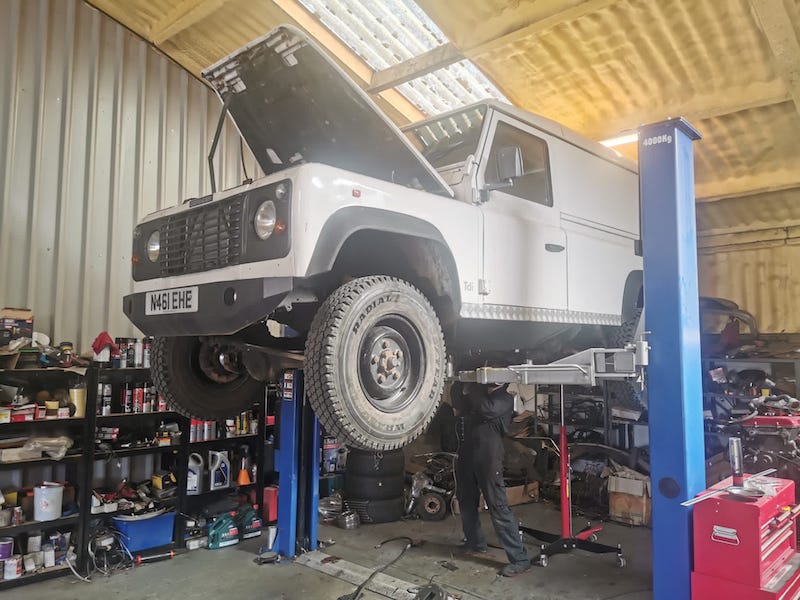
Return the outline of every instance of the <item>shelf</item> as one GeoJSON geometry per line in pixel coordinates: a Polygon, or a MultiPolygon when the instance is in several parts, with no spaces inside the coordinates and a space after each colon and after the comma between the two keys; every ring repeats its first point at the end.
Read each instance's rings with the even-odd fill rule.
{"type": "Polygon", "coordinates": [[[196,499],[202,499],[207,500],[211,497],[220,496],[237,493],[243,493],[256,487],[256,483],[252,483],[244,486],[235,485],[225,488],[209,491],[205,491],[198,494],[187,494],[185,500],[188,503],[196,499]]]}
{"type": "Polygon", "coordinates": [[[97,425],[103,425],[129,422],[132,420],[146,421],[152,419],[179,418],[179,413],[168,411],[156,411],[145,413],[115,413],[108,415],[96,415],[96,421],[97,425]]]}
{"type": "Polygon", "coordinates": [[[63,527],[78,524],[79,514],[76,514],[54,520],[46,521],[28,521],[20,525],[14,526],[0,527],[0,537],[10,536],[12,537],[22,533],[30,531],[55,529],[63,527]]]}
{"type": "Polygon", "coordinates": [[[86,422],[86,418],[82,417],[72,417],[68,418],[44,419],[10,423],[4,423],[0,424],[0,434],[8,432],[14,432],[23,431],[32,428],[54,428],[61,426],[73,427],[82,425],[86,422]]]}
{"type": "Polygon", "coordinates": [[[81,457],[83,454],[68,454],[62,460],[57,460],[50,458],[41,458],[10,462],[0,462],[0,470],[6,470],[32,466],[41,466],[63,464],[71,462],[81,457]]]}
{"type": "Polygon", "coordinates": [[[141,381],[149,381],[151,372],[150,368],[136,367],[127,367],[125,368],[104,368],[98,370],[98,378],[100,381],[117,380],[124,380],[127,378],[140,377],[145,378],[141,381]]]}
{"type": "Polygon", "coordinates": [[[94,456],[94,460],[102,460],[113,457],[119,458],[123,457],[152,454],[173,453],[178,453],[180,448],[179,444],[174,444],[170,446],[145,446],[141,447],[116,449],[112,451],[95,451],[94,456]]]}
{"type": "Polygon", "coordinates": [[[190,442],[189,446],[191,451],[196,451],[194,450],[223,445],[228,445],[240,441],[254,440],[258,438],[258,433],[254,434],[249,434],[230,436],[228,437],[202,441],[190,442]]]}
{"type": "Polygon", "coordinates": [[[6,589],[17,586],[44,580],[60,576],[69,572],[69,566],[65,563],[57,566],[40,570],[31,574],[24,574],[20,577],[15,579],[4,579],[0,580],[0,590],[6,589]]]}

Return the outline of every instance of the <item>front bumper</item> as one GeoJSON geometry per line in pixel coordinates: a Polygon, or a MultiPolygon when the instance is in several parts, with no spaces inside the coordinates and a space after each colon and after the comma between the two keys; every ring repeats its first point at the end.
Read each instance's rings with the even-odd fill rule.
{"type": "Polygon", "coordinates": [[[123,311],[135,326],[147,335],[156,336],[223,335],[233,334],[252,324],[262,320],[272,313],[293,287],[292,277],[264,278],[207,283],[198,286],[198,308],[197,312],[156,315],[145,315],[145,300],[147,292],[136,293],[125,296],[123,300],[123,311]]]}

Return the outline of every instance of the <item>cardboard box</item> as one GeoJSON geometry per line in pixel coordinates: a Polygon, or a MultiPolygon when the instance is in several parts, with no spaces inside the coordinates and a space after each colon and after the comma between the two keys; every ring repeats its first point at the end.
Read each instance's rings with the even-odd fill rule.
{"type": "Polygon", "coordinates": [[[31,338],[33,334],[33,321],[34,317],[32,309],[5,307],[0,310],[0,328],[3,332],[3,339],[8,341],[24,337],[31,338]]]}
{"type": "MultiPolygon", "coordinates": [[[[508,500],[509,506],[515,506],[528,503],[537,502],[539,499],[539,482],[532,482],[522,485],[506,487],[506,492],[508,500]]],[[[479,502],[479,507],[481,511],[486,511],[486,504],[481,494],[479,502]]],[[[454,514],[461,514],[456,512],[454,507],[454,514]]]]}
{"type": "Polygon", "coordinates": [[[651,494],[649,477],[631,478],[618,475],[611,475],[608,480],[609,502],[609,516],[611,520],[631,525],[642,526],[649,526],[651,521],[651,494]]]}
{"type": "Polygon", "coordinates": [[[0,462],[7,463],[42,458],[42,450],[26,450],[22,447],[18,447],[16,448],[8,448],[0,449],[0,462]]]}

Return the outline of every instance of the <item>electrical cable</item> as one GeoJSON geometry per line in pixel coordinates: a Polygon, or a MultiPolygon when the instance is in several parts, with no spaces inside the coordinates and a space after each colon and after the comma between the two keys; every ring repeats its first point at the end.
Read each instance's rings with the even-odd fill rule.
{"type": "Polygon", "coordinates": [[[384,565],[374,570],[356,589],[353,593],[340,596],[338,600],[359,600],[363,591],[372,579],[378,574],[384,571],[399,561],[408,549],[414,545],[414,541],[410,537],[404,536],[398,536],[382,541],[374,547],[378,549],[384,545],[393,541],[405,540],[406,544],[398,555],[393,559],[384,565]]]}
{"type": "Polygon", "coordinates": [[[250,180],[245,163],[243,148],[243,141],[241,136],[239,140],[240,142],[240,159],[245,181],[250,180]]]}

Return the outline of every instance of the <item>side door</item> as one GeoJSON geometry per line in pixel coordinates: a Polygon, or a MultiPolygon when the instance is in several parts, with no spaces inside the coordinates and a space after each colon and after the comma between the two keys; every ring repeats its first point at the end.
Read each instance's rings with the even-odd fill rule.
{"type": "MultiPolygon", "coordinates": [[[[482,212],[483,216],[483,303],[487,304],[557,310],[567,310],[567,266],[566,235],[561,226],[553,191],[549,157],[549,146],[555,139],[540,131],[495,111],[489,130],[478,174],[478,187],[483,190],[482,212]],[[507,187],[496,188],[505,184],[498,178],[498,156],[501,150],[515,146],[520,148],[524,175],[512,180],[507,187]]],[[[519,317],[525,320],[542,320],[543,315],[523,314],[519,317]]]]}

